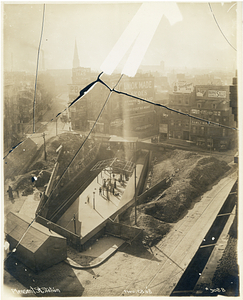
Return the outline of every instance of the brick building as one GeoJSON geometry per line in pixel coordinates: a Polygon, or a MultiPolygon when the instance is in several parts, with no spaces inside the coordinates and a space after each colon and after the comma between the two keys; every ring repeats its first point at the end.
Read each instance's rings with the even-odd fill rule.
{"type": "MultiPolygon", "coordinates": [[[[235,131],[221,126],[209,124],[207,122],[188,117],[165,109],[161,109],[159,115],[159,135],[160,141],[169,138],[174,138],[178,139],[189,140],[193,142],[197,145],[205,149],[212,150],[224,150],[229,149],[235,146],[237,137],[235,131]]],[[[168,107],[172,108],[176,110],[196,116],[196,117],[210,121],[230,127],[236,127],[236,123],[230,105],[230,94],[232,98],[236,93],[232,92],[235,87],[210,85],[197,85],[192,92],[175,92],[169,95],[169,102],[168,107]]]]}
{"type": "MultiPolygon", "coordinates": [[[[161,109],[159,116],[159,137],[160,141],[161,141],[167,138],[174,138],[188,140],[190,139],[190,119],[185,116],[165,109],[161,109]]],[[[193,104],[194,98],[194,93],[190,92],[183,93],[181,92],[175,92],[170,94],[169,95],[169,100],[168,107],[186,113],[190,113],[190,110],[193,104]]]]}
{"type": "MultiPolygon", "coordinates": [[[[230,86],[201,85],[195,86],[195,101],[191,109],[191,114],[203,119],[204,119],[230,127],[235,127],[236,125],[230,104],[230,86]]],[[[191,126],[190,139],[198,145],[208,149],[223,150],[232,148],[235,144],[236,136],[234,130],[226,128],[216,125],[209,124],[205,122],[193,119],[191,119],[191,126]]]]}

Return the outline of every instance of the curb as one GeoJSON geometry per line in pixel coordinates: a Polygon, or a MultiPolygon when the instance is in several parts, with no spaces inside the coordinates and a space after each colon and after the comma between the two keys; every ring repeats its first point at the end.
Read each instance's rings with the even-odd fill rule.
{"type": "Polygon", "coordinates": [[[89,269],[97,267],[103,263],[117,251],[119,247],[115,245],[114,245],[106,251],[98,257],[97,257],[93,260],[92,264],[89,264],[84,266],[80,265],[71,259],[69,258],[68,257],[65,261],[64,259],[64,263],[68,264],[71,267],[77,269],[89,269]]]}

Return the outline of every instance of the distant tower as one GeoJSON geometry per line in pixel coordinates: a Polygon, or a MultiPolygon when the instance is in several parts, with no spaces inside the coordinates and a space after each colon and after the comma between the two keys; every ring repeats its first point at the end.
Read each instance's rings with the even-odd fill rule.
{"type": "Polygon", "coordinates": [[[73,68],[77,68],[80,67],[80,64],[78,55],[77,44],[75,39],[75,46],[74,53],[73,64],[73,68]]]}

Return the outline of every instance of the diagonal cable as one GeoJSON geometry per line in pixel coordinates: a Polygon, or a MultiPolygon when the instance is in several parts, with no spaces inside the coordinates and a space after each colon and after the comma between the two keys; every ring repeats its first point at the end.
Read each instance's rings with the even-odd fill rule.
{"type": "MultiPolygon", "coordinates": [[[[63,178],[67,171],[70,166],[77,156],[80,151],[91,134],[97,123],[104,109],[107,104],[110,97],[114,90],[114,89],[119,83],[123,76],[123,74],[122,74],[113,89],[111,89],[109,88],[110,91],[105,102],[104,103],[93,125],[85,139],[75,154],[72,159],[69,163],[53,189],[50,194],[48,198],[49,199],[50,199],[54,191],[57,187],[61,180],[63,178]]],[[[59,207],[53,214],[50,218],[51,219],[55,216],[59,209],[59,207]]],[[[48,200],[47,200],[43,207],[42,206],[41,210],[45,207],[48,202],[48,200]]],[[[98,76],[98,78],[97,80],[101,81],[98,76]]],[[[78,98],[75,100],[74,100],[75,102],[78,98]]]]}
{"type": "Polygon", "coordinates": [[[35,82],[34,98],[33,105],[33,133],[35,133],[35,112],[36,100],[37,84],[38,73],[39,61],[40,51],[41,45],[43,34],[44,27],[45,11],[45,3],[43,7],[43,12],[42,25],[40,38],[38,50],[37,59],[36,75],[35,82]]]}
{"type": "Polygon", "coordinates": [[[208,3],[210,9],[216,24],[217,24],[217,26],[219,29],[221,33],[229,45],[236,51],[238,50],[229,42],[229,41],[223,32],[219,24],[220,23],[218,23],[213,11],[210,3],[208,3]]]}
{"type": "MultiPolygon", "coordinates": [[[[123,76],[123,74],[122,74],[113,89],[112,89],[107,86],[110,92],[106,100],[99,113],[97,118],[84,141],[79,148],[59,179],[59,180],[52,191],[49,197],[49,200],[53,192],[57,186],[60,182],[67,170],[80,151],[91,134],[97,123],[104,109],[107,104],[110,97],[114,90],[114,89],[119,83],[123,76]]],[[[17,248],[27,233],[31,226],[36,220],[42,210],[43,210],[47,203],[47,200],[46,202],[41,209],[37,212],[35,217],[28,226],[17,244],[4,261],[6,261],[12,254],[12,253],[16,252],[17,248]]],[[[69,107],[72,105],[86,94],[97,82],[101,82],[100,77],[101,76],[103,72],[98,76],[98,77],[96,81],[90,84],[80,91],[80,95],[69,105],[69,107]]]]}

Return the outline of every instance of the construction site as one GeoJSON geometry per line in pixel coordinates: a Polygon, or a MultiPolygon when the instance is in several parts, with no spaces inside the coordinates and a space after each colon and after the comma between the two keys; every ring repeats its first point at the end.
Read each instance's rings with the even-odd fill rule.
{"type": "Polygon", "coordinates": [[[3,140],[3,240],[4,248],[3,271],[3,300],[15,297],[111,297],[128,296],[183,297],[240,296],[239,239],[238,224],[240,213],[238,192],[239,188],[239,130],[238,97],[242,96],[242,79],[240,27],[242,6],[240,2],[201,3],[161,1],[123,2],[79,2],[71,3],[3,3],[3,140]]]}
{"type": "MultiPolygon", "coordinates": [[[[208,295],[216,282],[224,282],[224,291],[217,294],[236,295],[238,288],[237,239],[237,185],[238,167],[234,160],[234,151],[222,153],[211,153],[184,146],[177,147],[172,143],[154,144],[149,140],[111,136],[92,135],[78,153],[79,148],[84,142],[87,136],[71,132],[64,132],[47,140],[39,147],[35,147],[31,139],[26,141],[31,147],[25,147],[25,142],[7,157],[5,167],[5,235],[9,250],[6,246],[5,271],[4,280],[6,289],[27,290],[31,287],[52,287],[60,291],[60,296],[78,296],[161,295],[208,295]],[[202,247],[211,251],[200,270],[192,276],[197,279],[186,294],[185,287],[180,281],[188,270],[193,258],[202,247]],[[206,271],[206,266],[215,251],[215,257],[210,276],[206,276],[207,284],[199,275],[206,271]],[[228,261],[235,261],[227,270],[230,274],[220,271],[228,261]],[[221,214],[226,215],[220,226],[213,224],[221,214]],[[15,172],[10,168],[11,160],[16,163],[15,172]],[[209,248],[203,246],[208,233],[209,248]],[[221,252],[216,250],[220,240],[221,252]],[[217,232],[209,233],[216,226],[217,232]],[[9,186],[12,190],[12,198],[9,192],[9,186]],[[116,282],[119,276],[119,288],[116,282]]],[[[38,296],[36,290],[30,290],[28,296],[38,296]]],[[[48,291],[45,296],[52,296],[48,291]]]]}

